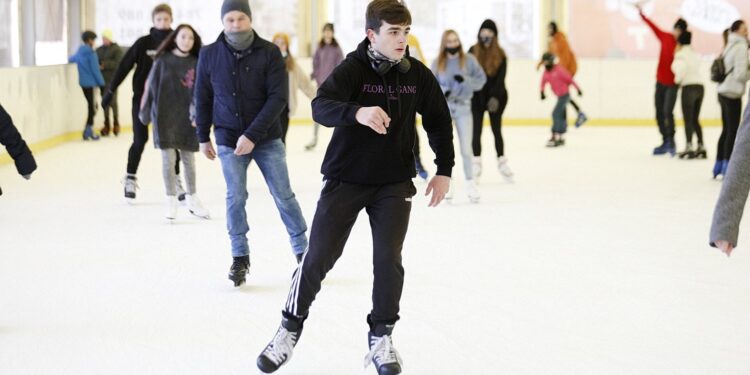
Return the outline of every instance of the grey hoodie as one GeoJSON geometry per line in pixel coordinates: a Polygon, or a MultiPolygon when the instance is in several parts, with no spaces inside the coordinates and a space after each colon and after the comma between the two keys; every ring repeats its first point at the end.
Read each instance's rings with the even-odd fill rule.
{"type": "Polygon", "coordinates": [[[723,54],[726,71],[730,72],[724,82],[720,83],[717,90],[719,94],[728,98],[737,99],[742,97],[745,92],[746,81],[750,80],[750,65],[748,62],[748,41],[743,37],[735,33],[729,33],[727,46],[724,50],[723,54]]]}
{"type": "Polygon", "coordinates": [[[439,73],[437,58],[432,65],[432,70],[436,77],[444,94],[447,94],[446,99],[451,107],[458,105],[469,107],[475,91],[481,90],[487,79],[486,75],[480,64],[473,55],[468,53],[464,55],[465,57],[465,66],[460,68],[459,57],[448,58],[446,62],[445,71],[439,73]],[[454,79],[457,74],[463,77],[463,82],[459,82],[454,79]]]}
{"type": "Polygon", "coordinates": [[[715,246],[715,241],[724,240],[736,246],[738,240],[739,226],[750,189],[750,104],[745,109],[742,122],[736,139],[733,153],[729,163],[728,170],[723,182],[720,195],[715,209],[710,232],[710,245],[715,246]]]}

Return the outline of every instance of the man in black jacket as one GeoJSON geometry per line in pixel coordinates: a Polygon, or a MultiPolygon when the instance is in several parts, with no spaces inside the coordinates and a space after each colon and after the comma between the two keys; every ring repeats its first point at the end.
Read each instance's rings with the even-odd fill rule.
{"type": "Polygon", "coordinates": [[[397,0],[374,0],[368,5],[366,19],[367,38],[341,63],[321,86],[312,104],[314,121],[335,129],[322,166],[325,180],[311,229],[310,245],[294,275],[280,327],[275,336],[258,358],[257,365],[264,373],[274,372],[289,359],[301,333],[304,320],[325,276],[340,256],[353,225],[360,211],[364,209],[368,213],[373,234],[374,285],[372,294],[373,308],[368,316],[370,352],[366,363],[373,362],[380,375],[401,373],[401,359],[392,345],[391,334],[398,315],[404,275],[401,259],[401,252],[408,226],[412,198],[416,191],[411,179],[415,176],[415,164],[412,149],[415,137],[414,123],[417,111],[421,114],[430,145],[436,155],[437,174],[428,185],[426,195],[433,194],[429,206],[437,206],[446,194],[454,161],[451,118],[443,93],[431,71],[417,60],[406,55],[411,19],[408,9],[397,0]]]}
{"type": "MultiPolygon", "coordinates": [[[[123,57],[102,99],[102,106],[106,111],[112,102],[116,90],[127,76],[135,64],[136,68],[133,78],[132,118],[133,124],[133,142],[129,150],[127,168],[127,173],[124,180],[124,197],[129,200],[135,199],[137,186],[136,179],[136,174],[148,137],[148,127],[139,120],[140,104],[144,89],[146,80],[153,64],[156,51],[160,45],[172,31],[171,27],[172,19],[172,10],[168,4],[160,4],[153,9],[152,14],[153,26],[148,34],[138,39],[123,57]]],[[[184,189],[178,188],[179,196],[184,199],[184,189]]],[[[179,175],[179,157],[175,167],[179,175]]]]}
{"type": "Polygon", "coordinates": [[[288,233],[293,252],[299,262],[307,246],[307,225],[291,187],[287,168],[285,148],[281,138],[282,132],[280,117],[288,102],[288,76],[280,50],[273,44],[257,35],[252,28],[251,12],[248,0],[225,0],[221,12],[224,30],[215,42],[203,48],[199,58],[195,88],[196,123],[201,152],[210,160],[220,159],[227,188],[226,204],[228,233],[230,237],[233,260],[228,276],[237,287],[244,283],[250,266],[246,204],[248,198],[247,187],[247,171],[251,162],[255,162],[263,175],[288,233]],[[210,139],[212,124],[218,147],[218,153],[210,139]]]}
{"type": "MultiPolygon", "coordinates": [[[[31,151],[14,125],[10,116],[0,104],[0,143],[6,147],[8,153],[14,160],[18,173],[28,180],[37,167],[36,163],[31,151]]],[[[2,191],[0,188],[0,195],[2,195],[2,191]]]]}

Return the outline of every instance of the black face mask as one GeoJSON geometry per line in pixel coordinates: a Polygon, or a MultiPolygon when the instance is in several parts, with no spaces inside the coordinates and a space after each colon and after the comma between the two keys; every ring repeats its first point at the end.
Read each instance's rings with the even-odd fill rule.
{"type": "Polygon", "coordinates": [[[481,37],[480,40],[485,46],[489,46],[492,42],[494,38],[492,37],[481,37]]]}
{"type": "Polygon", "coordinates": [[[454,54],[458,53],[461,49],[460,47],[456,47],[450,48],[446,47],[445,49],[446,53],[450,54],[454,54]]]}

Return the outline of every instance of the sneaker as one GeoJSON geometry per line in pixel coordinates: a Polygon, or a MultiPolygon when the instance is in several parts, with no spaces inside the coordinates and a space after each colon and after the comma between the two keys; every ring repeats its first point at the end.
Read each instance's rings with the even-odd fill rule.
{"type": "Polygon", "coordinates": [[[172,221],[177,218],[177,214],[179,203],[176,196],[167,196],[167,210],[166,215],[165,215],[168,220],[172,221]]]}
{"type": "Polygon", "coordinates": [[[480,198],[480,194],[477,186],[474,180],[467,180],[466,183],[466,192],[469,199],[471,203],[479,203],[480,198]]]}
{"type": "Polygon", "coordinates": [[[509,167],[507,158],[504,156],[500,156],[502,157],[498,157],[497,161],[498,165],[498,169],[500,173],[508,182],[512,182],[513,180],[513,173],[509,167]]]}
{"type": "Polygon", "coordinates": [[[189,212],[195,216],[205,219],[210,219],[210,214],[208,210],[203,206],[201,201],[194,195],[186,195],[186,199],[188,207],[189,212]]]}
{"type": "Polygon", "coordinates": [[[234,257],[228,276],[229,279],[234,282],[234,287],[238,287],[246,282],[246,277],[249,272],[250,262],[249,255],[246,256],[234,257]]]}
{"type": "Polygon", "coordinates": [[[402,373],[402,360],[398,352],[393,346],[392,337],[393,325],[379,325],[374,328],[376,332],[368,331],[368,338],[370,351],[365,358],[365,369],[370,363],[374,364],[379,375],[394,375],[402,373]]]}
{"type": "Polygon", "coordinates": [[[472,173],[475,179],[476,179],[481,176],[482,168],[481,156],[476,156],[473,158],[472,165],[472,173]]]}
{"type": "Polygon", "coordinates": [[[657,147],[653,150],[653,155],[662,155],[669,154],[674,157],[676,153],[676,149],[673,141],[665,141],[663,144],[657,147]]]}
{"type": "Polygon", "coordinates": [[[272,373],[279,369],[284,364],[290,360],[293,354],[293,350],[301,335],[302,329],[302,322],[290,319],[283,318],[275,336],[258,357],[256,363],[259,369],[264,373],[272,373]]]}
{"type": "Polygon", "coordinates": [[[177,197],[179,202],[184,202],[186,198],[186,191],[183,186],[181,181],[180,174],[176,175],[176,185],[177,197]]]}
{"type": "Polygon", "coordinates": [[[588,119],[584,112],[579,112],[577,118],[575,122],[575,127],[578,128],[580,127],[587,122],[588,119]]]}
{"type": "Polygon", "coordinates": [[[122,182],[124,186],[124,195],[126,199],[131,200],[136,199],[136,191],[139,187],[136,181],[137,181],[136,177],[131,175],[127,175],[122,182]]]}

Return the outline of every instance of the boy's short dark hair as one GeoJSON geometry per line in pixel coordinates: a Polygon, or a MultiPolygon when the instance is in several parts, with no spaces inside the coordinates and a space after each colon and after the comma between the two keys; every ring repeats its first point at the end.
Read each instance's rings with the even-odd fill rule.
{"type": "Polygon", "coordinates": [[[366,12],[366,29],[371,29],[378,34],[383,21],[393,25],[410,25],[412,21],[411,15],[408,9],[403,3],[397,0],[373,0],[368,5],[366,12]]]}
{"type": "Polygon", "coordinates": [[[165,13],[169,14],[170,18],[173,18],[172,8],[167,4],[163,3],[158,5],[153,9],[152,14],[152,19],[159,13],[165,13]]]}
{"type": "Polygon", "coordinates": [[[81,38],[84,43],[88,43],[90,41],[96,40],[97,36],[97,34],[92,31],[88,30],[87,30],[82,33],[81,38]]]}

